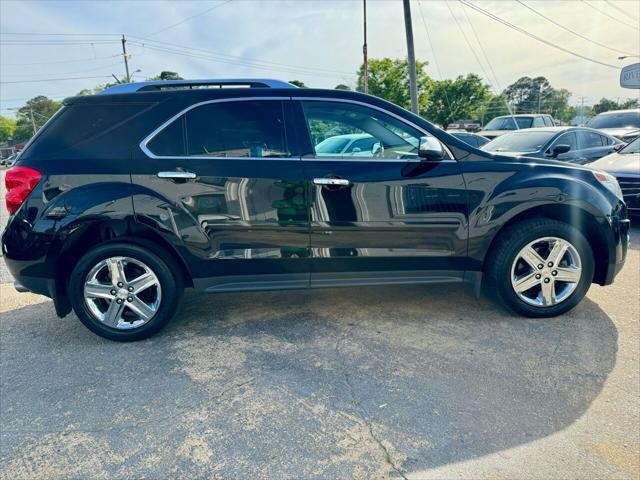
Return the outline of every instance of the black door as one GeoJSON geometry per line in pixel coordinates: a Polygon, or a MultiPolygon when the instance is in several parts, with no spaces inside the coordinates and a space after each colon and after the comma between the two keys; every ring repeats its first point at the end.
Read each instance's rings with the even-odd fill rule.
{"type": "Polygon", "coordinates": [[[148,188],[147,193],[134,194],[134,210],[147,222],[151,221],[171,239],[186,259],[197,287],[212,291],[228,291],[242,289],[288,288],[308,287],[309,277],[308,213],[300,157],[291,157],[286,136],[286,110],[291,104],[279,98],[213,100],[194,106],[149,136],[140,146],[146,154],[144,174],[132,174],[132,183],[148,188]]]}
{"type": "Polygon", "coordinates": [[[311,286],[346,284],[423,282],[461,279],[464,272],[467,242],[467,207],[465,185],[457,163],[452,157],[437,161],[421,161],[417,155],[418,141],[425,133],[393,115],[357,102],[301,99],[293,105],[308,128],[305,133],[307,145],[302,164],[308,184],[310,206],[311,286]],[[368,145],[367,149],[347,147],[356,143],[368,145]]]}

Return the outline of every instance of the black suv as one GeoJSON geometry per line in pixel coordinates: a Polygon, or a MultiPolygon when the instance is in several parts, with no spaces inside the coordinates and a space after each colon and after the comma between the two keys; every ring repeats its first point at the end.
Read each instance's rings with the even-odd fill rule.
{"type": "Polygon", "coordinates": [[[350,91],[308,89],[273,80],[161,82],[119,85],[95,96],[72,97],[25,148],[16,165],[6,173],[7,207],[12,215],[2,238],[3,253],[18,288],[50,296],[60,317],[73,310],[89,329],[101,336],[122,341],[142,339],[156,333],[176,314],[184,288],[215,292],[388,284],[471,283],[478,293],[483,275],[504,304],[520,314],[542,318],[567,312],[583,298],[592,282],[609,285],[624,263],[628,240],[627,211],[616,179],[605,173],[552,160],[503,157],[478,150],[401,108],[377,98],[350,91]],[[340,148],[339,144],[364,139],[367,148],[340,148]]]}

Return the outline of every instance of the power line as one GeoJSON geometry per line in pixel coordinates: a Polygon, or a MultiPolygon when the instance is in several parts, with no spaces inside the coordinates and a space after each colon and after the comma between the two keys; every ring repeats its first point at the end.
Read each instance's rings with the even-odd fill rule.
{"type": "Polygon", "coordinates": [[[113,58],[122,56],[120,53],[115,55],[105,56],[71,60],[61,61],[44,62],[30,63],[4,63],[0,64],[2,66],[8,67],[11,66],[33,66],[50,65],[57,64],[80,63],[113,58]]]}
{"type": "Polygon", "coordinates": [[[180,25],[194,18],[199,17],[208,13],[211,11],[216,9],[234,0],[226,0],[219,4],[214,5],[214,6],[197,13],[193,15],[183,19],[176,23],[162,28],[158,30],[143,37],[144,40],[152,36],[154,36],[160,33],[180,25]]]}
{"type": "Polygon", "coordinates": [[[628,52],[622,51],[617,49],[603,44],[589,38],[577,32],[566,27],[552,19],[546,16],[532,7],[526,4],[520,0],[515,1],[520,4],[542,18],[550,22],[566,31],[575,35],[591,43],[611,51],[627,55],[634,55],[628,52]]]}
{"type": "Polygon", "coordinates": [[[193,53],[187,52],[166,47],[161,47],[154,45],[146,45],[132,42],[132,44],[139,45],[145,48],[171,54],[222,63],[271,71],[292,73],[292,74],[308,76],[322,76],[332,78],[342,78],[332,74],[311,71],[300,67],[295,68],[289,67],[267,66],[234,60],[222,59],[210,55],[193,53]]]}
{"type": "Polygon", "coordinates": [[[449,11],[462,35],[465,42],[472,53],[486,78],[491,82],[491,81],[479,57],[468,38],[464,30],[458,20],[456,15],[455,15],[451,6],[449,2],[445,2],[449,11]]]}
{"type": "Polygon", "coordinates": [[[0,84],[9,84],[28,83],[51,82],[56,81],[79,80],[90,79],[94,79],[111,78],[110,74],[109,76],[101,76],[79,77],[73,77],[57,78],[30,80],[8,81],[0,81],[0,84]]]}
{"type": "Polygon", "coordinates": [[[603,62],[583,55],[546,40],[523,29],[489,12],[466,0],[457,0],[487,17],[527,36],[556,49],[590,62],[618,70],[620,70],[619,66],[603,62]]]}
{"type": "Polygon", "coordinates": [[[140,46],[145,47],[149,47],[149,44],[163,46],[167,46],[163,48],[168,48],[176,50],[185,50],[197,52],[201,52],[209,56],[216,57],[220,57],[253,64],[260,64],[294,68],[306,71],[315,71],[348,75],[355,75],[351,72],[348,72],[324,68],[301,66],[264,60],[260,60],[252,58],[231,55],[198,48],[181,45],[177,45],[172,43],[154,40],[146,40],[143,42],[138,41],[144,39],[134,36],[129,36],[134,39],[130,43],[135,43],[140,46]]]}
{"type": "Polygon", "coordinates": [[[615,21],[620,24],[624,25],[637,31],[640,31],[640,29],[637,27],[631,24],[629,24],[613,16],[597,7],[590,3],[585,0],[581,0],[583,3],[587,5],[594,10],[607,17],[615,21]]]}
{"type": "Polygon", "coordinates": [[[624,10],[618,6],[613,3],[612,1],[606,0],[605,0],[607,4],[621,13],[630,17],[634,20],[636,21],[640,20],[635,16],[624,10]]]}

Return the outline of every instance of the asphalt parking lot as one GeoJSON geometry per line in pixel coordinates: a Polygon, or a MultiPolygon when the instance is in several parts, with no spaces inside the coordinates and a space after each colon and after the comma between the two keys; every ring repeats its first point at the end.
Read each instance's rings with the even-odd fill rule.
{"type": "Polygon", "coordinates": [[[10,283],[0,285],[0,396],[1,440],[0,478],[349,478],[638,478],[640,470],[640,329],[640,229],[634,229],[628,263],[613,287],[592,287],[586,299],[571,313],[555,319],[535,320],[512,316],[485,297],[477,301],[469,289],[447,286],[383,287],[224,295],[186,295],[182,314],[157,337],[133,344],[115,344],[92,334],[72,315],[60,321],[47,298],[14,292],[10,283]]]}

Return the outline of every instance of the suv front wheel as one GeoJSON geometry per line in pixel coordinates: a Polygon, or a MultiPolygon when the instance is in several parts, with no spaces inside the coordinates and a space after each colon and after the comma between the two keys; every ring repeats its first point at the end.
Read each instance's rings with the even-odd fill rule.
{"type": "Polygon", "coordinates": [[[540,218],[520,222],[509,227],[498,239],[489,261],[487,272],[499,298],[509,307],[516,312],[530,317],[550,317],[565,313],[578,304],[588,291],[594,275],[594,261],[592,249],[583,235],[571,225],[551,219],[540,218]]]}
{"type": "Polygon", "coordinates": [[[181,278],[177,278],[165,262],[158,256],[148,250],[136,245],[120,243],[99,246],[91,250],[82,257],[73,270],[69,284],[70,299],[75,312],[84,325],[96,334],[112,340],[121,341],[132,341],[144,339],[156,333],[167,324],[177,311],[183,290],[181,278]]]}

